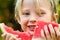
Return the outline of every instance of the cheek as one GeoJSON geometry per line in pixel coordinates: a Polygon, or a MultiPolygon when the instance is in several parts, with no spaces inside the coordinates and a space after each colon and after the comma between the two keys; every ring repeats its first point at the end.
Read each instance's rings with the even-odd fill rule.
{"type": "Polygon", "coordinates": [[[26,25],[28,21],[28,18],[22,17],[21,18],[21,24],[26,25]]]}
{"type": "Polygon", "coordinates": [[[46,15],[48,16],[45,16],[44,20],[47,22],[51,22],[52,18],[51,19],[51,15],[46,15]]]}
{"type": "Polygon", "coordinates": [[[21,27],[23,31],[25,31],[27,27],[28,19],[26,18],[21,18],[21,27]]]}
{"type": "Polygon", "coordinates": [[[25,20],[21,22],[21,24],[26,26],[27,24],[27,20],[25,20]]]}
{"type": "Polygon", "coordinates": [[[46,15],[44,16],[39,18],[39,20],[47,22],[51,22],[52,18],[51,19],[51,15],[46,15]]]}
{"type": "Polygon", "coordinates": [[[25,16],[23,15],[20,17],[21,23],[22,24],[26,25],[29,19],[29,16],[25,16]]]}

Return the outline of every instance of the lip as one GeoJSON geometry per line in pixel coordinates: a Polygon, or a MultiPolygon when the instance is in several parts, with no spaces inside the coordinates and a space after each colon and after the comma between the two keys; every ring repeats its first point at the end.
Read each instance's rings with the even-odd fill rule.
{"type": "Polygon", "coordinates": [[[34,30],[36,26],[37,25],[29,25],[27,26],[30,31],[34,31],[34,30]]]}

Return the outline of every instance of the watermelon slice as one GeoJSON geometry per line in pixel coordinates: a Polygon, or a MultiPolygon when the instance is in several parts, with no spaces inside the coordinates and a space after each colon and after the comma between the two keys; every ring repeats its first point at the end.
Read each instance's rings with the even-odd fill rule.
{"type": "Polygon", "coordinates": [[[10,34],[18,35],[18,38],[21,38],[21,40],[31,40],[31,36],[30,33],[26,32],[23,32],[15,31],[10,27],[9,27],[2,23],[0,23],[0,28],[3,34],[4,33],[12,33],[10,34]]]}
{"type": "MultiPolygon", "coordinates": [[[[58,24],[57,23],[53,23],[49,22],[38,21],[37,24],[37,26],[39,27],[35,28],[33,38],[37,38],[41,37],[41,36],[40,32],[42,28],[44,31],[44,25],[47,25],[47,28],[49,24],[52,24],[53,28],[56,27],[58,27],[58,24]]],[[[47,29],[49,30],[49,28],[47,29]]],[[[49,32],[50,32],[51,31],[49,31],[49,32]]]]}

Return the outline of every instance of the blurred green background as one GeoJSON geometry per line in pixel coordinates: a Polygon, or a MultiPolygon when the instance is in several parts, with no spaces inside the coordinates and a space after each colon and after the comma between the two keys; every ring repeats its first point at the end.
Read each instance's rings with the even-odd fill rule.
{"type": "Polygon", "coordinates": [[[16,31],[17,29],[20,30],[19,27],[20,26],[17,22],[14,17],[14,13],[15,1],[17,0],[0,0],[0,23],[2,23],[2,22],[9,26],[13,27],[16,31]],[[18,26],[18,27],[17,28],[17,26],[18,26]],[[16,28],[15,29],[15,27],[16,27],[16,28]]]}
{"type": "MultiPolygon", "coordinates": [[[[6,25],[11,27],[15,29],[13,30],[17,30],[21,31],[21,29],[19,28],[21,28],[17,21],[15,20],[14,15],[14,10],[15,4],[15,0],[0,0],[0,23],[5,23],[6,25]]],[[[2,40],[1,35],[1,31],[0,34],[0,40],[2,40]]]]}
{"type": "MultiPolygon", "coordinates": [[[[21,30],[20,27],[21,26],[17,23],[18,22],[13,19],[15,19],[14,16],[14,10],[15,4],[15,0],[0,0],[0,23],[2,23],[2,22],[9,26],[10,26],[16,30],[19,29],[17,30],[21,30]]],[[[60,22],[60,0],[55,0],[57,7],[57,11],[59,15],[58,22],[59,24],[60,22]]],[[[1,37],[0,39],[1,40],[1,37]]]]}

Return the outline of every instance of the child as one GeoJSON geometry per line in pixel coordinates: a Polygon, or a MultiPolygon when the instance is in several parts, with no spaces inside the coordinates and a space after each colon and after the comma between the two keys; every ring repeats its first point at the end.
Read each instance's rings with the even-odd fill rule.
{"type": "MultiPolygon", "coordinates": [[[[45,21],[45,22],[57,22],[57,18],[58,18],[58,16],[56,12],[56,7],[55,6],[54,0],[17,0],[17,2],[16,2],[16,7],[15,7],[15,16],[19,24],[21,24],[21,27],[24,32],[28,32],[31,33],[32,36],[34,32],[34,30],[36,26],[37,20],[45,21]]],[[[51,24],[49,24],[49,29],[51,33],[51,35],[49,33],[46,25],[44,26],[45,34],[46,34],[46,36],[44,35],[44,31],[43,30],[41,30],[41,39],[37,39],[37,38],[35,40],[60,40],[59,38],[60,38],[60,32],[59,32],[59,29],[56,27],[53,29],[51,24]],[[56,30],[54,31],[54,30],[56,30]],[[56,31],[56,33],[55,32],[56,31]],[[57,34],[55,35],[55,34],[57,34]],[[58,35],[56,36],[56,35],[58,35]]],[[[3,36],[6,40],[12,40],[15,39],[15,40],[19,40],[19,38],[15,37],[15,35],[12,35],[7,33],[7,34],[3,34],[3,36]]],[[[34,39],[33,40],[34,40],[34,39]]]]}

